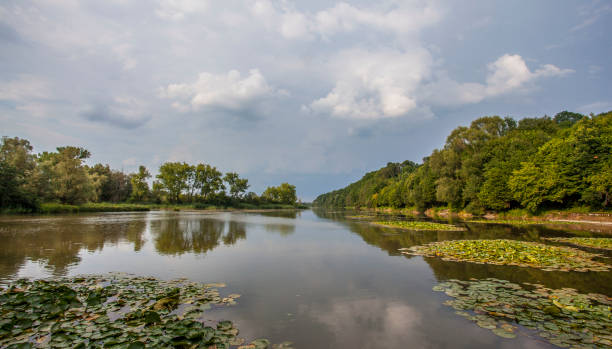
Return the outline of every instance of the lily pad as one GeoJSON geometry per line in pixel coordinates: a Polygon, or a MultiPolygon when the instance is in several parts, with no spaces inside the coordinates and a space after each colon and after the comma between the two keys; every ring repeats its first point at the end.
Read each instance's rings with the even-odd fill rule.
{"type": "Polygon", "coordinates": [[[525,328],[537,331],[539,336],[558,346],[567,347],[609,347],[608,343],[612,338],[612,298],[598,294],[582,294],[571,288],[552,289],[536,284],[528,284],[524,287],[507,281],[489,278],[482,280],[472,279],[468,281],[451,280],[438,284],[434,289],[445,293],[453,298],[444,302],[447,306],[463,308],[465,310],[455,313],[475,322],[479,326],[490,330],[495,334],[504,338],[516,338],[516,331],[524,331],[525,328]]]}
{"type": "Polygon", "coordinates": [[[547,240],[556,242],[567,243],[579,246],[591,248],[601,249],[608,250],[612,250],[612,238],[582,238],[578,237],[566,238],[556,237],[558,238],[544,238],[547,240]]]}
{"type": "Polygon", "coordinates": [[[612,266],[592,259],[601,255],[587,252],[574,248],[548,245],[539,243],[513,240],[454,240],[435,242],[400,250],[405,254],[420,255],[430,257],[440,257],[448,261],[457,261],[503,265],[514,265],[522,267],[533,267],[548,271],[577,271],[581,272],[592,271],[608,271],[612,266]]]}
{"type": "MultiPolygon", "coordinates": [[[[244,339],[237,338],[238,330],[231,321],[221,321],[215,327],[205,326],[202,320],[205,311],[211,310],[211,305],[224,306],[235,304],[236,294],[225,297],[232,302],[223,302],[216,287],[223,287],[224,284],[202,284],[183,279],[168,281],[118,274],[103,275],[45,280],[18,280],[7,288],[0,290],[0,348],[37,348],[47,347],[70,348],[85,348],[118,347],[132,349],[148,347],[206,347],[227,348],[244,343],[244,339]]],[[[266,341],[255,342],[258,349],[266,341]]]]}
{"type": "Polygon", "coordinates": [[[372,224],[380,225],[388,227],[405,229],[419,231],[462,231],[466,230],[465,228],[454,226],[455,225],[437,223],[433,222],[417,221],[377,221],[372,224]]]}

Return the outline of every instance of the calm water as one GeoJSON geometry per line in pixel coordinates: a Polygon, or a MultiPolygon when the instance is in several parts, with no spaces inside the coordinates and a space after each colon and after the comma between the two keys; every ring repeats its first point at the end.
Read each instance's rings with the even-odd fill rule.
{"type": "Polygon", "coordinates": [[[349,212],[297,212],[239,213],[151,212],[35,217],[0,217],[0,282],[5,283],[15,278],[59,276],[117,271],[169,279],[183,277],[198,281],[228,283],[222,293],[242,293],[237,306],[211,312],[210,319],[233,319],[245,339],[268,338],[274,343],[290,340],[299,348],[551,348],[550,344],[524,333],[515,339],[503,339],[455,314],[453,309],[441,304],[450,297],[430,289],[439,281],[451,278],[461,279],[493,277],[518,282],[538,282],[554,288],[571,287],[584,292],[595,292],[612,296],[612,273],[546,272],[534,269],[450,262],[400,254],[397,249],[438,240],[456,239],[503,238],[537,241],[544,236],[564,236],[570,233],[538,226],[522,228],[494,225],[464,224],[469,230],[461,232],[411,232],[378,227],[346,217],[349,212]]]}

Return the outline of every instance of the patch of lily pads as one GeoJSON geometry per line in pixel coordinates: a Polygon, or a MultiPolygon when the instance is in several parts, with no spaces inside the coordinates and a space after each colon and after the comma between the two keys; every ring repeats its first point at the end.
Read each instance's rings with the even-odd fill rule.
{"type": "Polygon", "coordinates": [[[19,280],[0,291],[0,348],[114,348],[135,349],[149,347],[180,348],[211,348],[220,349],[234,347],[242,349],[292,348],[289,342],[271,346],[267,339],[257,339],[247,344],[245,339],[238,337],[238,330],[231,321],[210,321],[204,319],[206,313],[213,308],[233,305],[241,295],[235,294],[221,296],[217,289],[225,284],[201,284],[184,279],[169,281],[118,274],[98,275],[50,280],[19,280]]]}
{"type": "Polygon", "coordinates": [[[542,285],[525,283],[524,286],[503,280],[490,278],[482,280],[472,279],[468,281],[450,280],[434,286],[432,290],[443,292],[454,299],[448,300],[444,304],[453,307],[457,314],[475,322],[478,326],[490,330],[497,335],[504,338],[515,338],[518,331],[526,329],[536,332],[538,336],[559,347],[586,348],[609,348],[612,344],[612,298],[599,294],[582,294],[571,288],[555,289],[546,288],[542,285]]]}
{"type": "Polygon", "coordinates": [[[377,222],[373,222],[374,224],[381,225],[387,227],[398,228],[419,231],[463,231],[467,229],[460,227],[454,225],[431,222],[421,221],[379,221],[377,222]]]}
{"type": "Polygon", "coordinates": [[[430,257],[440,257],[446,261],[455,261],[479,263],[483,264],[510,265],[539,268],[546,271],[577,271],[581,272],[594,271],[608,271],[612,266],[592,259],[601,255],[587,252],[570,247],[546,245],[541,243],[512,240],[499,239],[495,240],[454,240],[434,242],[424,245],[400,249],[404,254],[419,255],[430,257]]]}
{"type": "Polygon", "coordinates": [[[347,216],[347,218],[354,219],[371,219],[375,218],[375,216],[369,215],[353,215],[351,216],[347,216]]]}
{"type": "Polygon", "coordinates": [[[578,237],[564,238],[559,237],[555,238],[544,238],[547,240],[556,242],[567,243],[579,246],[599,249],[612,250],[612,238],[584,238],[578,237]]]}

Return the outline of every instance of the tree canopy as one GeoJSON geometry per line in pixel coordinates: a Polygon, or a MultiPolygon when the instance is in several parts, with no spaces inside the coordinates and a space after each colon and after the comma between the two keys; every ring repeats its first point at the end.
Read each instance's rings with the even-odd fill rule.
{"type": "Polygon", "coordinates": [[[505,210],[515,208],[525,208],[533,212],[545,208],[563,208],[575,206],[589,206],[595,209],[608,208],[610,204],[610,194],[612,182],[612,112],[588,116],[563,110],[553,117],[525,118],[519,121],[506,117],[491,116],[478,118],[471,123],[469,127],[461,126],[451,132],[443,148],[435,150],[418,165],[411,162],[391,163],[377,171],[369,172],[360,180],[342,189],[321,195],[313,203],[318,206],[371,207],[415,207],[420,210],[442,205],[477,213],[487,210],[505,210]]]}

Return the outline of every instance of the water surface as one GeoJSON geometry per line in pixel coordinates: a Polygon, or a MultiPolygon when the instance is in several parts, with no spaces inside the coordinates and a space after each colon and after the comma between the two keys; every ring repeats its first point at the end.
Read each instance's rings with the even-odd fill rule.
{"type": "Polygon", "coordinates": [[[319,211],[250,213],[210,212],[160,212],[112,213],[59,216],[0,216],[0,282],[5,283],[20,277],[37,278],[118,271],[167,279],[182,277],[205,282],[224,282],[228,285],[222,292],[243,294],[236,306],[211,312],[210,320],[233,319],[245,339],[268,338],[274,343],[292,340],[297,348],[547,348],[554,347],[535,335],[523,332],[515,339],[503,339],[455,314],[453,309],[442,304],[450,297],[430,289],[441,280],[493,277],[518,282],[537,282],[553,288],[572,287],[584,293],[594,292],[612,296],[612,278],[609,272],[546,272],[537,269],[452,262],[401,254],[397,249],[434,241],[454,239],[504,238],[539,241],[541,237],[568,236],[569,232],[540,226],[516,227],[501,225],[462,223],[468,231],[454,232],[413,232],[371,225],[367,222],[349,218],[350,212],[319,211]]]}

